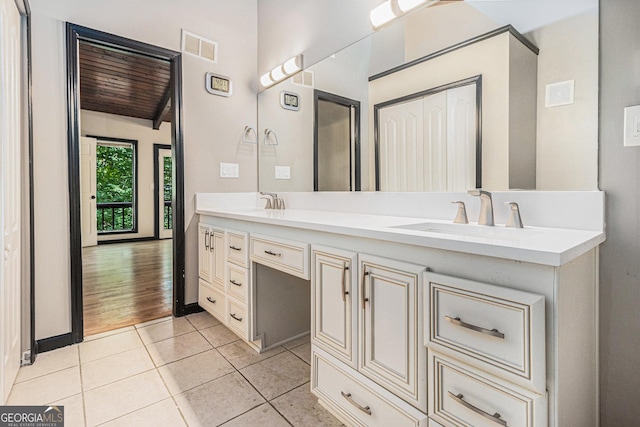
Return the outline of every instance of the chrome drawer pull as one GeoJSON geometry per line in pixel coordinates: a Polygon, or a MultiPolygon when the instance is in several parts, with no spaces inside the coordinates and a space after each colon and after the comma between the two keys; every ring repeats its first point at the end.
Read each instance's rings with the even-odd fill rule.
{"type": "Polygon", "coordinates": [[[352,397],[351,393],[346,393],[342,391],[341,390],[341,395],[350,403],[360,410],[368,415],[372,414],[371,410],[369,406],[364,407],[355,402],[352,397]]]}
{"type": "Polygon", "coordinates": [[[362,304],[362,310],[366,309],[366,304],[369,300],[370,299],[365,297],[365,284],[366,278],[369,274],[370,273],[366,271],[366,266],[367,265],[363,266],[363,270],[361,286],[362,304]]]}
{"type": "Polygon", "coordinates": [[[498,413],[495,413],[492,415],[486,412],[463,400],[464,396],[460,393],[456,395],[449,391],[448,393],[450,397],[460,404],[478,414],[502,426],[507,426],[507,422],[499,418],[502,416],[498,413]]]}
{"type": "Polygon", "coordinates": [[[343,271],[341,287],[342,295],[343,302],[346,302],[346,297],[349,293],[346,289],[346,276],[349,269],[349,268],[350,267],[345,264],[343,266],[343,271]]]}
{"type": "Polygon", "coordinates": [[[242,283],[236,282],[236,281],[232,279],[228,281],[230,282],[230,283],[237,286],[241,287],[242,285],[242,283]]]}
{"type": "Polygon", "coordinates": [[[496,328],[491,330],[463,322],[459,317],[453,318],[449,316],[445,316],[445,319],[451,323],[483,334],[488,335],[502,339],[506,338],[505,337],[504,333],[499,332],[496,328]]]}
{"type": "Polygon", "coordinates": [[[210,297],[205,298],[211,303],[214,304],[216,303],[216,300],[214,300],[210,297]]]}
{"type": "Polygon", "coordinates": [[[241,317],[237,317],[234,313],[230,313],[230,316],[234,319],[241,322],[242,320],[242,318],[241,317]]]}
{"type": "Polygon", "coordinates": [[[233,245],[228,247],[231,249],[236,251],[240,251],[243,249],[233,246],[233,245]]]}
{"type": "Polygon", "coordinates": [[[205,250],[209,251],[209,232],[207,229],[205,232],[204,244],[205,242],[205,250]]]}
{"type": "Polygon", "coordinates": [[[264,252],[269,255],[280,257],[282,256],[282,254],[273,252],[271,251],[265,250],[264,252]]]}

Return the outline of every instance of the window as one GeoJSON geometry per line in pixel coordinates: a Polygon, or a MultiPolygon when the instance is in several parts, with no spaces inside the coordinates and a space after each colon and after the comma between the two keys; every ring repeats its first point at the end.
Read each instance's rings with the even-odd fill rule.
{"type": "Polygon", "coordinates": [[[96,173],[97,195],[97,222],[98,234],[123,233],[137,233],[137,186],[136,179],[137,171],[136,162],[137,158],[136,141],[98,138],[96,153],[97,161],[96,173]]]}

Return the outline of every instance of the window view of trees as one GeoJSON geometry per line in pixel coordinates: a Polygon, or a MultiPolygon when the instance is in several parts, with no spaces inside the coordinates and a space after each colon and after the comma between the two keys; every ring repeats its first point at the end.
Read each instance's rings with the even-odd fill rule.
{"type": "Polygon", "coordinates": [[[133,167],[134,163],[134,148],[133,144],[113,143],[103,143],[99,141],[96,149],[97,161],[96,173],[97,177],[97,216],[98,232],[117,231],[128,231],[133,229],[134,223],[134,211],[133,207],[134,181],[133,167]]]}
{"type": "Polygon", "coordinates": [[[172,207],[171,203],[172,199],[172,157],[164,157],[164,162],[163,166],[164,170],[164,181],[163,185],[164,193],[164,228],[168,230],[172,228],[172,207]]]}

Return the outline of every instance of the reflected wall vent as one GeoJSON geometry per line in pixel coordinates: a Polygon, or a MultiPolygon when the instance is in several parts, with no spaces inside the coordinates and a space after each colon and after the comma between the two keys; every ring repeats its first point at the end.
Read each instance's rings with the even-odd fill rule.
{"type": "Polygon", "coordinates": [[[303,70],[293,76],[291,82],[294,84],[314,88],[314,75],[313,71],[303,70]]]}
{"type": "Polygon", "coordinates": [[[218,43],[189,32],[183,29],[182,32],[182,52],[190,54],[212,62],[217,64],[218,43]]]}

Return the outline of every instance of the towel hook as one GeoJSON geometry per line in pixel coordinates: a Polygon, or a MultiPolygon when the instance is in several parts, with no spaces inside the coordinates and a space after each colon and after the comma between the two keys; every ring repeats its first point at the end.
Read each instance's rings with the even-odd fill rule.
{"type": "Polygon", "coordinates": [[[242,140],[242,142],[252,144],[257,144],[258,139],[256,130],[253,127],[249,126],[245,126],[243,133],[242,140]]]}
{"type": "Polygon", "coordinates": [[[279,141],[278,140],[277,135],[274,130],[269,129],[265,129],[264,144],[267,145],[279,145],[279,141]],[[269,142],[271,141],[271,137],[272,135],[275,142],[269,142]]]}

